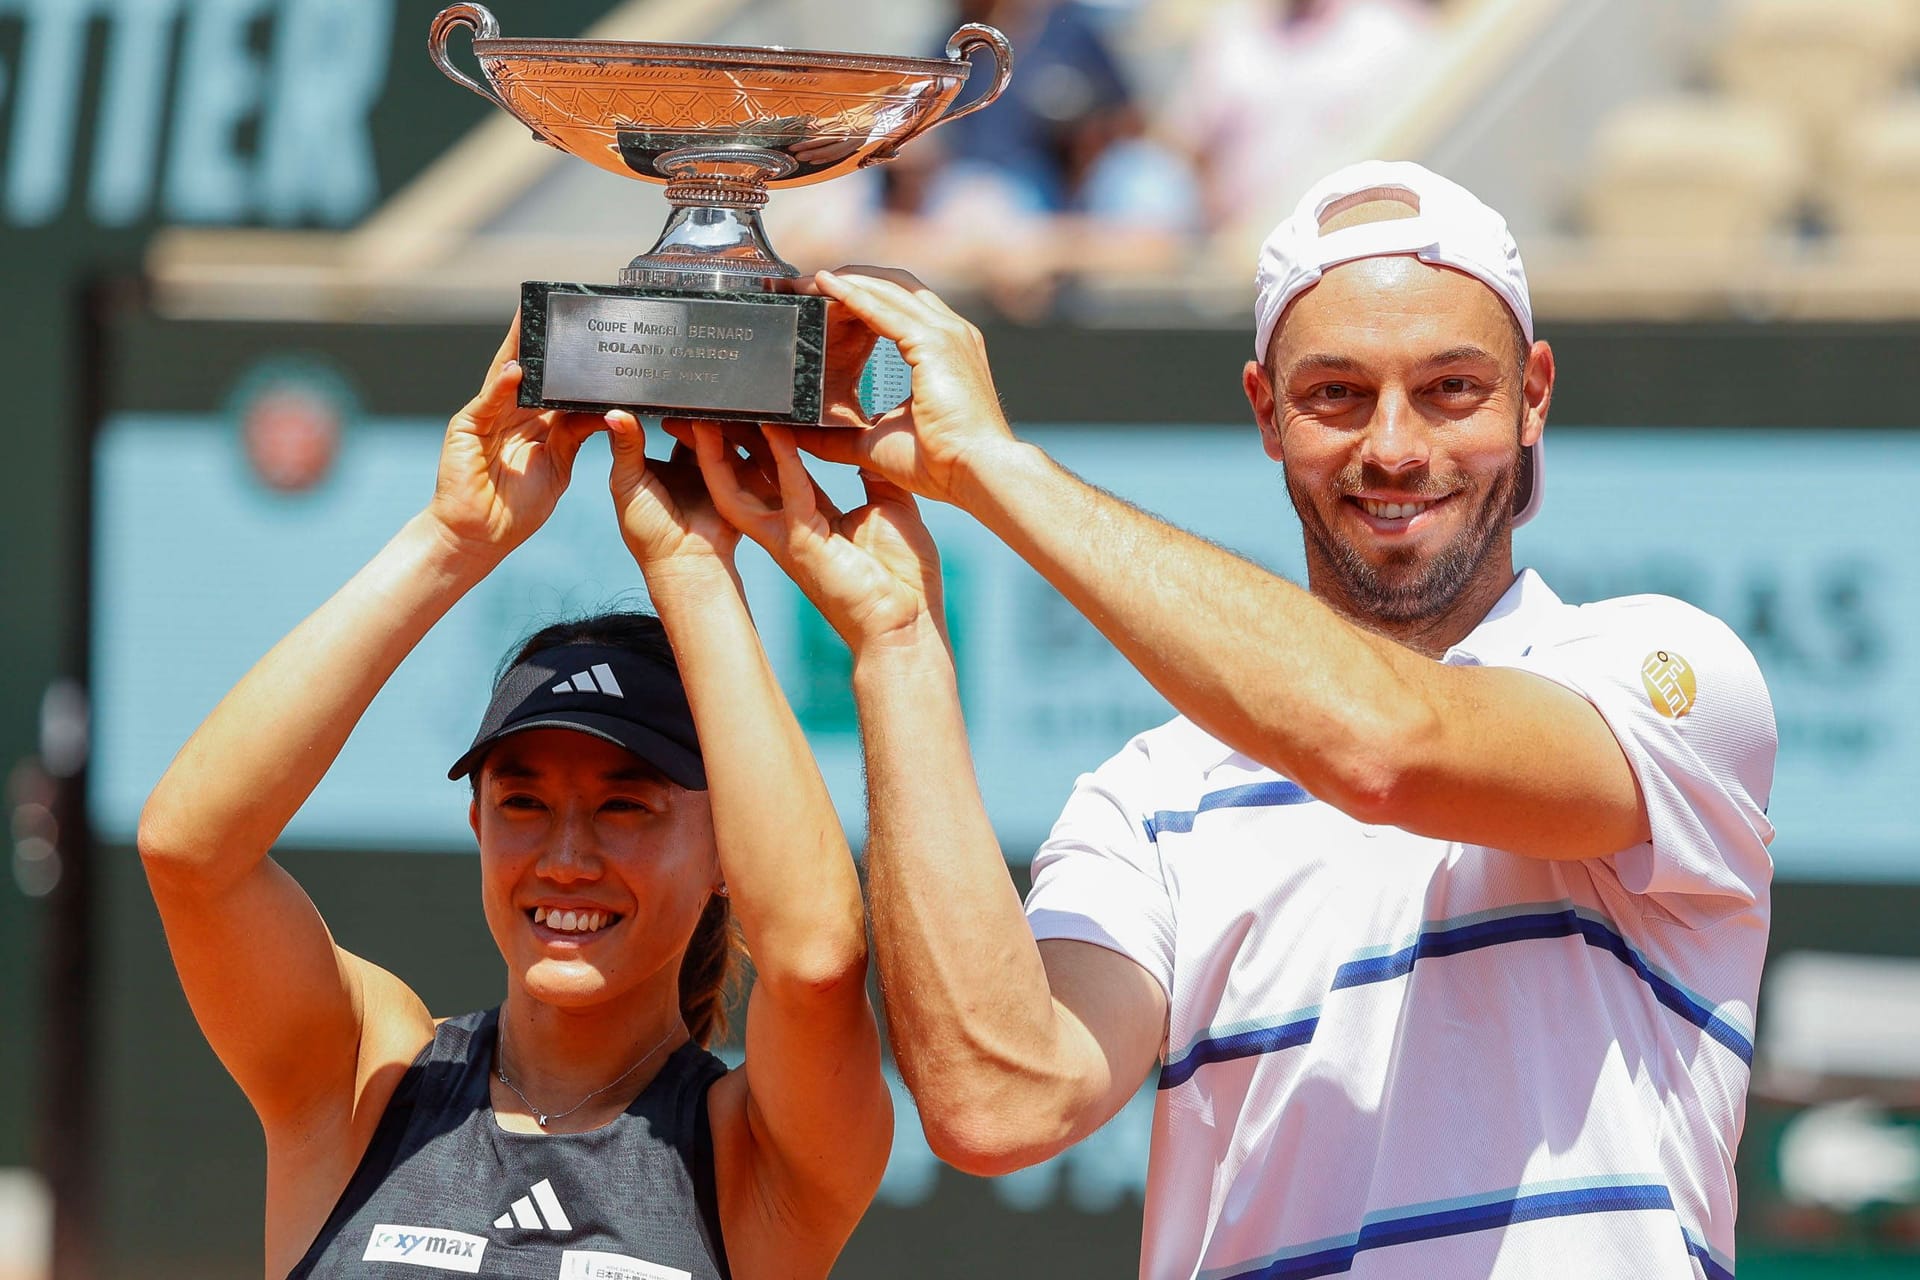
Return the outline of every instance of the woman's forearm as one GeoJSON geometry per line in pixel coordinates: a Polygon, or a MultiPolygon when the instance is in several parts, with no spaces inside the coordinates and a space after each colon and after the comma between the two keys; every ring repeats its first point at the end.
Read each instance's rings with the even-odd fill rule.
{"type": "Polygon", "coordinates": [[[270,650],[219,703],[174,759],[147,802],[140,821],[139,846],[151,869],[160,874],[222,880],[243,874],[261,859],[324,775],[374,696],[423,636],[493,565],[458,548],[424,515],[412,519],[346,585],[270,650]]]}
{"type": "Polygon", "coordinates": [[[648,568],[648,589],[673,644],[699,733],[723,874],[755,962],[756,981],[764,987],[821,990],[861,985],[866,963],[866,938],[858,879],[838,817],[807,742],[774,676],[730,566],[717,556],[697,556],[648,568]]]}

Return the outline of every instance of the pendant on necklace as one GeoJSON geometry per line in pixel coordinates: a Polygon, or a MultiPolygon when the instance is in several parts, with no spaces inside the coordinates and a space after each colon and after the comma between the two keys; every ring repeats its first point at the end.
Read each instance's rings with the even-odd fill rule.
{"type": "Polygon", "coordinates": [[[543,1129],[547,1127],[549,1122],[549,1118],[546,1114],[535,1111],[535,1117],[538,1125],[543,1129]]]}

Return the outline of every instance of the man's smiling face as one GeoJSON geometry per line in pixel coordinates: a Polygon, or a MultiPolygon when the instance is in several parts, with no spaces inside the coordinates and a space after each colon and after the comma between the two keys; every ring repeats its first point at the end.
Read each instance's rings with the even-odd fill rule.
{"type": "Polygon", "coordinates": [[[1512,314],[1492,291],[1471,276],[1405,255],[1356,260],[1328,270],[1318,284],[1295,299],[1275,332],[1266,365],[1248,364],[1245,381],[1268,455],[1284,464],[1288,492],[1303,524],[1312,589],[1351,616],[1393,626],[1437,620],[1468,599],[1504,590],[1510,580],[1513,503],[1523,464],[1522,447],[1539,441],[1552,379],[1551,355],[1542,343],[1529,348],[1512,314]]]}

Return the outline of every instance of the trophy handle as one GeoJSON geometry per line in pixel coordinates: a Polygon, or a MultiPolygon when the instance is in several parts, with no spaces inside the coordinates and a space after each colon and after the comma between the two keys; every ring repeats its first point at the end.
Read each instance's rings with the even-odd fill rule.
{"type": "Polygon", "coordinates": [[[980,47],[988,47],[995,65],[995,80],[985,94],[965,107],[934,118],[861,161],[862,169],[894,159],[902,145],[942,124],[959,119],[990,104],[1000,96],[1010,82],[1013,58],[1011,43],[998,29],[985,24],[971,23],[958,28],[948,42],[944,53],[949,61],[964,61],[971,50],[980,47]]]}
{"type": "Polygon", "coordinates": [[[440,11],[433,20],[430,29],[428,44],[431,59],[445,76],[493,104],[514,114],[511,107],[487,84],[474,80],[454,66],[448,53],[448,43],[455,30],[461,27],[470,28],[474,40],[498,38],[499,32],[497,21],[492,13],[482,5],[475,3],[456,3],[440,11]]]}
{"type": "Polygon", "coordinates": [[[922,132],[928,132],[934,127],[957,120],[994,102],[1004,91],[1010,82],[1013,66],[1013,53],[1011,43],[1004,34],[995,27],[978,23],[969,23],[956,30],[946,45],[945,52],[948,60],[963,61],[974,48],[985,47],[989,50],[995,66],[995,80],[986,93],[966,106],[935,119],[922,132]]]}

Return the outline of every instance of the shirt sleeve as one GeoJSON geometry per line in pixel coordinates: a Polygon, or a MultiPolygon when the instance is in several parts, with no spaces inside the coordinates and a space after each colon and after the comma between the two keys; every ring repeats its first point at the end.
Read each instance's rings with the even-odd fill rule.
{"type": "Polygon", "coordinates": [[[1610,859],[1624,888],[1653,899],[1683,924],[1700,928],[1764,900],[1773,870],[1768,848],[1775,831],[1767,815],[1778,737],[1771,701],[1756,661],[1738,637],[1719,620],[1679,601],[1658,597],[1640,597],[1581,608],[1581,625],[1556,643],[1537,646],[1512,664],[1550,679],[1581,695],[1598,709],[1629,759],[1647,809],[1653,838],[1610,859]]]}
{"type": "Polygon", "coordinates": [[[1138,810],[1150,773],[1146,746],[1137,739],[1091,774],[1081,776],[1046,842],[1035,855],[1026,909],[1035,939],[1066,939],[1096,944],[1135,960],[1172,998],[1175,921],[1156,846],[1149,840],[1138,810]]]}

